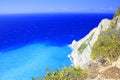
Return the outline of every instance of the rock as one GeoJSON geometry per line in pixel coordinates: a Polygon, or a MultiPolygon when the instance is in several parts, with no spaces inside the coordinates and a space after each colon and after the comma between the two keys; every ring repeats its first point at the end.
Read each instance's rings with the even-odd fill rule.
{"type": "Polygon", "coordinates": [[[108,29],[109,27],[109,25],[111,21],[107,19],[103,19],[100,23],[97,28],[95,28],[86,36],[82,39],[78,41],[75,41],[75,39],[69,47],[72,49],[72,53],[70,54],[69,55],[70,60],[71,60],[74,67],[78,67],[79,66],[83,69],[85,68],[83,66],[90,61],[92,61],[91,58],[92,49],[91,49],[93,45],[97,40],[97,38],[102,30],[103,31],[104,31],[108,29]],[[88,44],[87,45],[82,51],[83,52],[79,52],[78,50],[80,47],[81,46],[84,44],[88,44]]]}
{"type": "Polygon", "coordinates": [[[120,68],[120,56],[117,61],[112,63],[112,66],[117,66],[115,67],[120,68]]]}
{"type": "Polygon", "coordinates": [[[117,24],[116,25],[118,31],[120,28],[120,16],[118,16],[117,24]]]}
{"type": "Polygon", "coordinates": [[[98,65],[99,68],[102,67],[110,66],[112,63],[108,60],[100,56],[99,55],[96,59],[96,61],[98,65]]]}
{"type": "Polygon", "coordinates": [[[103,57],[99,56],[98,56],[96,60],[98,64],[102,65],[101,66],[106,63],[106,61],[103,57]]]}
{"type": "Polygon", "coordinates": [[[106,69],[99,73],[98,78],[97,76],[96,80],[102,80],[105,79],[103,80],[108,79],[112,79],[117,80],[115,79],[120,79],[120,68],[115,67],[117,66],[112,67],[114,66],[110,67],[106,69]]]}
{"type": "Polygon", "coordinates": [[[91,79],[91,77],[87,78],[87,80],[117,80],[115,79],[120,80],[120,56],[116,62],[112,62],[108,59],[106,59],[100,56],[98,56],[94,62],[91,58],[92,48],[94,44],[97,40],[98,37],[102,31],[106,31],[110,28],[112,28],[116,29],[116,33],[117,32],[117,30],[119,35],[120,27],[120,15],[116,17],[115,17],[112,21],[108,19],[103,19],[98,26],[99,27],[94,28],[90,33],[80,40],[78,41],[73,40],[72,44],[68,46],[72,49],[71,55],[70,53],[68,56],[70,59],[72,63],[73,67],[80,67],[85,71],[89,72],[91,74],[92,78],[94,77],[95,79],[91,79]]]}
{"type": "Polygon", "coordinates": [[[102,67],[99,71],[99,73],[95,80],[120,80],[120,56],[117,61],[113,62],[112,64],[105,67],[102,67]]]}
{"type": "Polygon", "coordinates": [[[96,65],[98,64],[91,61],[90,61],[84,65],[84,71],[88,72],[89,74],[90,72],[90,77],[92,78],[97,77],[99,69],[98,65],[96,65]]]}
{"type": "Polygon", "coordinates": [[[96,70],[98,67],[99,66],[95,63],[91,61],[90,61],[84,65],[84,69],[87,71],[96,70]]]}

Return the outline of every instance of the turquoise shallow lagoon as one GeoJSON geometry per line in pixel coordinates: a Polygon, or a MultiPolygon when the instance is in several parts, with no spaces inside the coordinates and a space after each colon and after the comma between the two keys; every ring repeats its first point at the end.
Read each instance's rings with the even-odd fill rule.
{"type": "Polygon", "coordinates": [[[32,77],[43,76],[44,72],[45,74],[46,69],[50,68],[54,69],[60,67],[58,68],[62,68],[64,64],[66,65],[70,65],[70,62],[68,58],[67,57],[68,53],[72,52],[71,51],[67,46],[60,46],[62,47],[56,46],[49,46],[42,44],[30,44],[32,45],[28,45],[24,47],[14,50],[13,50],[6,52],[0,53],[0,80],[31,80],[32,77]]]}

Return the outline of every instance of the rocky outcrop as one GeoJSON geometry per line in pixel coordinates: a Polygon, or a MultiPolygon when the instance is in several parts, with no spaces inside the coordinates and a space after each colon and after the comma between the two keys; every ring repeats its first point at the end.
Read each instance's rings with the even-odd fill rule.
{"type": "Polygon", "coordinates": [[[118,16],[118,19],[116,25],[117,30],[119,30],[120,32],[119,28],[120,30],[120,16],[118,16]]]}
{"type": "Polygon", "coordinates": [[[96,79],[97,80],[103,80],[108,79],[112,79],[117,80],[115,79],[120,79],[120,69],[115,66],[113,67],[111,67],[101,72],[96,79]]]}
{"type": "Polygon", "coordinates": [[[78,41],[76,41],[74,40],[70,46],[70,47],[72,50],[72,52],[69,56],[70,60],[71,60],[74,67],[76,67],[81,66],[79,67],[84,68],[84,65],[90,61],[91,61],[91,57],[92,49],[93,44],[97,41],[97,37],[99,36],[100,32],[108,29],[110,24],[111,20],[107,19],[103,19],[100,23],[97,28],[95,28],[86,36],[82,39],[78,41]],[[83,49],[82,46],[84,45],[86,45],[83,49]]]}
{"type": "Polygon", "coordinates": [[[120,59],[119,57],[117,61],[112,63],[112,65],[106,67],[102,67],[99,71],[99,73],[95,80],[108,80],[106,79],[113,80],[119,80],[120,78],[120,59]]]}
{"type": "Polygon", "coordinates": [[[92,48],[94,44],[97,40],[98,37],[102,31],[106,31],[110,28],[113,29],[113,28],[117,30],[115,31],[120,31],[120,15],[118,16],[117,16],[111,20],[107,19],[103,19],[99,24],[98,27],[94,28],[90,33],[80,40],[78,41],[73,40],[72,44],[68,46],[72,49],[71,55],[70,53],[68,56],[69,57],[71,61],[73,66],[76,67],[81,67],[82,69],[91,73],[96,76],[91,76],[94,77],[94,80],[116,80],[120,79],[120,56],[117,61],[113,62],[112,62],[107,59],[105,59],[101,57],[100,56],[96,58],[96,61],[93,61],[91,58],[92,48]]]}
{"type": "Polygon", "coordinates": [[[117,16],[111,20],[110,27],[116,27],[116,30],[119,30],[120,28],[120,16],[117,16]]]}

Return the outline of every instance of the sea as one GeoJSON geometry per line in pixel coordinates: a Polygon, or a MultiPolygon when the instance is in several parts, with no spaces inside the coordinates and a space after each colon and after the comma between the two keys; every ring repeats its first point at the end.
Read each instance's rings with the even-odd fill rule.
{"type": "Polygon", "coordinates": [[[105,18],[112,19],[113,17],[113,13],[40,13],[38,14],[1,14],[0,17],[0,80],[31,80],[33,76],[34,77],[37,78],[40,76],[44,76],[46,71],[50,70],[53,71],[57,68],[61,69],[64,66],[71,66],[71,63],[68,57],[68,54],[70,54],[72,50],[67,46],[72,43],[73,39],[74,40],[78,41],[79,40],[89,33],[93,28],[97,27],[100,21],[105,18]]]}

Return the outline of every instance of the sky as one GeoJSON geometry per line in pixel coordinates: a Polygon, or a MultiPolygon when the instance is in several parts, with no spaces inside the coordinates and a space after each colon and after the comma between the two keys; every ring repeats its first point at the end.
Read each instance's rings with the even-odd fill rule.
{"type": "Polygon", "coordinates": [[[65,13],[82,13],[80,12],[85,13],[102,13],[100,12],[105,13],[114,13],[118,8],[119,6],[120,8],[120,0],[0,0],[0,14],[18,13],[55,13],[53,12],[58,13],[62,12],[65,13]]]}

